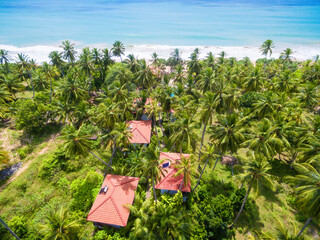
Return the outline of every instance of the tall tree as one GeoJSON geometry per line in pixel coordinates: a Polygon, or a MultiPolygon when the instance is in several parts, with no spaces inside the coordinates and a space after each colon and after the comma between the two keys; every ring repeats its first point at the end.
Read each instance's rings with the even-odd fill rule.
{"type": "Polygon", "coordinates": [[[21,75],[25,72],[29,78],[30,80],[31,85],[33,93],[33,99],[35,96],[35,91],[33,82],[32,77],[32,62],[30,61],[28,56],[23,54],[18,54],[17,67],[20,75],[21,73],[21,75]]]}
{"type": "Polygon", "coordinates": [[[84,128],[84,125],[81,125],[79,129],[77,129],[72,125],[68,125],[62,130],[61,134],[61,138],[65,141],[64,148],[65,151],[67,156],[71,157],[76,156],[87,156],[88,154],[89,153],[96,157],[96,158],[102,162],[108,167],[111,169],[113,168],[108,164],[91,151],[92,147],[91,140],[88,138],[90,137],[86,132],[84,128]]]}
{"type": "Polygon", "coordinates": [[[260,186],[263,185],[273,190],[274,190],[275,186],[271,178],[271,175],[267,171],[271,169],[266,160],[262,159],[253,159],[246,165],[242,167],[242,168],[244,172],[243,173],[239,175],[244,182],[248,183],[248,187],[240,209],[234,221],[230,227],[232,229],[237,222],[243,210],[248,197],[250,192],[251,192],[252,187],[258,194],[259,192],[260,186]]]}
{"type": "Polygon", "coordinates": [[[50,82],[50,104],[52,101],[53,89],[52,84],[52,80],[60,76],[60,74],[56,66],[54,65],[50,65],[46,62],[45,61],[42,65],[41,69],[45,76],[46,80],[50,82]]]}
{"type": "Polygon", "coordinates": [[[260,48],[260,49],[262,53],[263,56],[264,54],[267,58],[268,52],[270,57],[272,54],[272,50],[275,46],[272,40],[269,39],[265,41],[260,48]]]}
{"type": "Polygon", "coordinates": [[[52,51],[54,52],[50,52],[49,57],[50,58],[50,62],[51,64],[59,69],[61,73],[61,76],[64,76],[63,67],[64,62],[62,58],[62,53],[60,53],[57,51],[52,51]]]}
{"type": "Polygon", "coordinates": [[[291,62],[291,60],[292,56],[291,56],[293,52],[292,49],[288,48],[287,48],[280,54],[280,58],[285,62],[287,61],[291,62]]]}
{"type": "Polygon", "coordinates": [[[48,240],[51,239],[57,239],[55,240],[61,239],[66,240],[77,239],[77,233],[78,233],[81,226],[79,223],[80,219],[76,220],[73,220],[67,210],[65,210],[62,206],[59,211],[53,212],[48,214],[45,219],[45,223],[40,226],[41,230],[39,231],[46,237],[44,238],[48,240]]]}
{"type": "Polygon", "coordinates": [[[298,234],[298,238],[301,235],[312,219],[312,217],[318,218],[320,215],[320,171],[310,164],[306,163],[298,164],[297,163],[293,165],[295,170],[299,173],[295,176],[289,176],[285,178],[299,186],[295,189],[297,193],[297,198],[296,203],[299,208],[304,213],[309,217],[301,230],[298,234]]]}
{"type": "Polygon", "coordinates": [[[193,177],[196,172],[196,167],[194,157],[195,156],[191,154],[189,157],[184,157],[182,154],[179,162],[174,164],[175,169],[177,169],[176,174],[175,172],[174,177],[183,176],[182,180],[179,187],[180,192],[184,184],[185,188],[187,186],[190,184],[191,185],[193,177]]]}
{"type": "Polygon", "coordinates": [[[5,49],[0,49],[0,63],[2,64],[0,65],[9,63],[8,51],[4,50],[5,49]]]}
{"type": "Polygon", "coordinates": [[[162,166],[160,166],[159,158],[160,156],[160,151],[157,145],[153,144],[149,144],[151,145],[143,152],[142,166],[144,170],[143,176],[145,176],[150,179],[152,184],[155,202],[157,203],[157,198],[155,188],[155,182],[158,182],[164,174],[162,166]]]}
{"type": "Polygon", "coordinates": [[[77,52],[75,49],[75,44],[70,42],[71,41],[65,40],[67,41],[63,41],[61,46],[59,47],[63,48],[63,58],[67,60],[72,63],[73,68],[77,52]]]}
{"type": "Polygon", "coordinates": [[[122,42],[120,41],[115,41],[113,44],[113,45],[112,49],[111,49],[114,56],[119,57],[120,57],[121,63],[122,61],[122,55],[124,55],[125,48],[122,42]]]}

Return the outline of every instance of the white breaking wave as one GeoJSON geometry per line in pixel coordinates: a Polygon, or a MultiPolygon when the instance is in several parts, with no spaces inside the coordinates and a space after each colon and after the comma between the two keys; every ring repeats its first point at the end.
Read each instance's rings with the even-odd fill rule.
{"type": "MultiPolygon", "coordinates": [[[[195,48],[199,48],[200,52],[200,58],[204,58],[210,51],[217,57],[220,52],[225,51],[227,55],[225,57],[234,57],[239,60],[248,57],[254,61],[262,57],[259,47],[234,46],[234,47],[229,46],[225,47],[219,46],[178,46],[156,45],[145,45],[130,45],[126,46],[125,57],[129,54],[133,54],[140,59],[144,58],[148,60],[151,59],[151,55],[155,52],[158,54],[159,58],[169,58],[174,49],[178,48],[181,53],[181,57],[186,60],[188,59],[195,48]]],[[[53,51],[63,51],[58,45],[47,46],[41,45],[37,46],[19,47],[8,45],[0,45],[0,49],[4,49],[8,51],[10,60],[13,62],[17,60],[17,54],[22,53],[26,55],[31,59],[34,59],[37,63],[48,62],[50,61],[49,57],[49,53],[53,51]]],[[[293,53],[292,55],[295,60],[304,60],[311,59],[315,56],[320,54],[320,47],[296,46],[292,46],[293,53]]],[[[285,48],[274,48],[273,51],[272,58],[279,58],[280,54],[285,48]]],[[[96,47],[100,49],[107,48],[111,49],[112,45],[100,44],[94,44],[92,45],[87,45],[91,48],[96,47]]],[[[82,48],[86,46],[77,45],[76,50],[80,53],[82,48]]]]}

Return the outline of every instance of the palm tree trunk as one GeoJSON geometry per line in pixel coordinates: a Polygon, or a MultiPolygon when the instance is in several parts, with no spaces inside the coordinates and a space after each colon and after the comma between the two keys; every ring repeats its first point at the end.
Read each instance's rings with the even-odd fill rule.
{"type": "Polygon", "coordinates": [[[298,234],[297,236],[298,238],[309,224],[312,218],[313,217],[309,217],[301,230],[298,234]]]}
{"type": "Polygon", "coordinates": [[[154,114],[152,117],[152,118],[154,129],[155,130],[158,142],[159,149],[161,150],[161,147],[159,138],[157,129],[156,124],[156,118],[154,114]]]}
{"type": "Polygon", "coordinates": [[[109,165],[112,166],[112,161],[115,153],[116,147],[116,142],[114,139],[113,150],[112,155],[110,161],[109,160],[109,165]]]}
{"type": "Polygon", "coordinates": [[[4,221],[0,218],[0,221],[5,227],[16,239],[20,240],[20,238],[8,227],[4,221]]]}
{"type": "Polygon", "coordinates": [[[201,145],[200,146],[199,153],[198,162],[200,162],[201,155],[201,151],[203,144],[205,133],[207,125],[207,123],[205,123],[204,126],[202,134],[201,145]]]}
{"type": "Polygon", "coordinates": [[[248,188],[244,199],[239,212],[236,217],[236,218],[233,223],[229,228],[232,229],[236,223],[239,218],[241,213],[242,213],[243,210],[249,194],[250,193],[254,178],[256,177],[254,175],[251,180],[250,184],[248,188]]]}
{"type": "Polygon", "coordinates": [[[194,192],[196,188],[197,188],[199,184],[205,169],[208,163],[210,157],[210,155],[207,159],[203,168],[200,175],[196,185],[192,190],[192,192],[194,192]]]}
{"type": "Polygon", "coordinates": [[[152,182],[153,188],[154,198],[157,205],[157,199],[155,190],[154,177],[153,175],[152,177],[152,182]]]}
{"type": "Polygon", "coordinates": [[[183,178],[179,187],[179,191],[181,191],[184,181],[185,174],[184,173],[183,178]]]}
{"type": "Polygon", "coordinates": [[[88,93],[89,95],[91,90],[92,78],[91,73],[89,73],[89,86],[88,93]]]}
{"type": "Polygon", "coordinates": [[[112,170],[114,169],[107,163],[100,158],[92,152],[88,150],[89,154],[90,153],[102,162],[112,170]]]}
{"type": "Polygon", "coordinates": [[[52,80],[50,77],[50,105],[52,101],[52,80]]]}
{"type": "Polygon", "coordinates": [[[33,99],[35,96],[35,92],[33,83],[32,78],[31,72],[30,74],[28,71],[29,79],[30,77],[30,82],[32,87],[33,95],[33,99]]]}
{"type": "Polygon", "coordinates": [[[162,124],[163,120],[163,118],[160,119],[160,112],[159,115],[159,125],[161,129],[163,138],[165,136],[162,124]]]}
{"type": "Polygon", "coordinates": [[[221,152],[219,152],[219,155],[217,158],[213,169],[212,171],[214,171],[219,159],[219,156],[221,157],[220,154],[221,156],[221,152]]]}

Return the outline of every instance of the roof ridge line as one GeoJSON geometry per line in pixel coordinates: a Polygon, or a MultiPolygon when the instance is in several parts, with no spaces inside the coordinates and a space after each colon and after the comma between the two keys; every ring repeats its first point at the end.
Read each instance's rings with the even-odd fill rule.
{"type": "Polygon", "coordinates": [[[121,221],[124,226],[125,226],[124,220],[123,220],[119,210],[116,203],[113,198],[112,196],[111,199],[111,200],[116,210],[121,221]]]}
{"type": "Polygon", "coordinates": [[[156,186],[160,184],[170,176],[173,172],[174,171],[176,170],[173,168],[167,168],[169,169],[173,170],[172,171],[168,173],[168,175],[163,178],[156,186]]]}
{"type": "Polygon", "coordinates": [[[109,181],[113,186],[114,188],[115,186],[109,177],[110,175],[109,174],[105,177],[107,177],[109,181]]]}
{"type": "Polygon", "coordinates": [[[147,143],[148,141],[144,135],[142,134],[138,128],[133,129],[136,130],[140,133],[140,134],[146,141],[147,143]]]}
{"type": "MultiPolygon", "coordinates": [[[[112,191],[112,192],[108,198],[103,201],[102,202],[102,203],[97,206],[94,210],[89,212],[88,217],[93,213],[99,208],[103,205],[101,204],[103,204],[108,200],[112,197],[112,195],[114,191],[115,187],[114,187],[112,191]]],[[[99,196],[99,193],[98,194],[99,196]]]]}

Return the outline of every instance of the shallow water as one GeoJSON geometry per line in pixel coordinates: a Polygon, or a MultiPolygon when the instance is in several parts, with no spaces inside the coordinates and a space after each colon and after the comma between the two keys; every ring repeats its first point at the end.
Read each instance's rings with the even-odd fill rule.
{"type": "Polygon", "coordinates": [[[55,0],[51,1],[35,0],[0,0],[0,44],[5,45],[24,46],[47,45],[58,45],[61,40],[69,39],[83,45],[105,43],[110,44],[119,39],[126,44],[152,44],[184,46],[208,45],[213,46],[260,46],[263,41],[270,38],[279,46],[301,46],[320,47],[320,1],[308,0],[267,1],[263,0],[202,1],[190,0],[158,1],[148,0],[127,1],[121,0],[55,0]]]}

